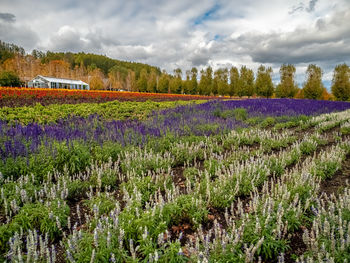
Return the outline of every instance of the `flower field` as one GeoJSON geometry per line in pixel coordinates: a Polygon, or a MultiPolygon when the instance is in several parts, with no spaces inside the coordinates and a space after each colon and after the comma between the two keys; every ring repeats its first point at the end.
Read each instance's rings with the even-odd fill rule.
{"type": "Polygon", "coordinates": [[[104,102],[116,100],[121,101],[136,101],[141,102],[149,100],[154,101],[197,100],[220,99],[225,97],[223,97],[188,95],[172,94],[150,93],[109,91],[103,90],[96,90],[84,91],[80,90],[58,89],[21,88],[0,87],[0,107],[14,107],[35,105],[37,102],[43,105],[56,104],[65,104],[88,103],[104,102]]]}
{"type": "Polygon", "coordinates": [[[346,181],[350,176],[350,103],[325,101],[282,99],[252,99],[248,100],[214,100],[200,103],[142,102],[133,107],[129,102],[114,102],[80,105],[53,105],[46,111],[38,106],[0,109],[0,261],[13,262],[280,262],[350,262],[350,188],[346,181]],[[40,120],[40,112],[47,115],[47,121],[40,120]],[[141,116],[141,109],[146,109],[147,113],[141,116]]]}

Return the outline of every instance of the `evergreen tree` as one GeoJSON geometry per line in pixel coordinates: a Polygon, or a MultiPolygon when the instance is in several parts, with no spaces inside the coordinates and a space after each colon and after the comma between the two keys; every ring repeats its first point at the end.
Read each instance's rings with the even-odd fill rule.
{"type": "Polygon", "coordinates": [[[268,98],[272,96],[273,95],[274,87],[272,80],[271,73],[272,75],[273,71],[271,67],[266,68],[265,66],[261,65],[260,65],[257,72],[257,76],[256,80],[255,85],[256,92],[258,96],[262,96],[268,98]]]}
{"type": "Polygon", "coordinates": [[[282,98],[293,98],[298,91],[298,86],[296,82],[295,81],[295,74],[296,70],[294,65],[290,64],[283,64],[280,69],[280,84],[277,85],[276,92],[276,96],[282,98]]]}
{"type": "Polygon", "coordinates": [[[350,99],[350,70],[348,65],[344,63],[344,64],[337,65],[334,70],[331,89],[332,93],[337,100],[339,100],[346,101],[350,99]]]}
{"type": "Polygon", "coordinates": [[[307,79],[305,84],[304,85],[303,90],[304,98],[313,99],[320,99],[322,95],[324,88],[322,81],[322,73],[323,75],[321,68],[317,66],[314,64],[310,64],[307,69],[306,72],[307,79]]]}

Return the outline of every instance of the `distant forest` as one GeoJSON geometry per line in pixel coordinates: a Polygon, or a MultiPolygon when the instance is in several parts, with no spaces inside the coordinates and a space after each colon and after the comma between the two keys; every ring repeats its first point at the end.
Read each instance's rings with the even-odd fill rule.
{"type": "Polygon", "coordinates": [[[210,66],[202,69],[193,68],[184,72],[178,67],[171,75],[157,67],[146,64],[116,60],[103,55],[87,53],[56,52],[33,50],[31,54],[27,54],[23,48],[13,44],[6,43],[0,40],[0,86],[13,86],[24,85],[36,75],[40,75],[64,78],[80,79],[90,84],[91,89],[106,90],[119,90],[147,92],[211,95],[248,97],[254,96],[267,97],[281,97],[298,98],[350,100],[350,70],[348,65],[344,64],[337,65],[334,70],[331,90],[332,94],[328,93],[322,82],[322,69],[314,64],[310,64],[306,71],[306,82],[299,88],[295,79],[295,66],[291,64],[283,64],[280,68],[280,84],[274,85],[272,81],[272,68],[261,65],[255,74],[252,69],[245,66],[238,68],[234,67],[228,68],[220,68],[214,71],[210,66]],[[13,79],[19,78],[17,82],[13,79]]]}

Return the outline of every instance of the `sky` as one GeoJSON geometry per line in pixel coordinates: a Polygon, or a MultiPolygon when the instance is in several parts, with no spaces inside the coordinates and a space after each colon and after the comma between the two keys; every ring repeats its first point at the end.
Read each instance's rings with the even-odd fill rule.
{"type": "Polygon", "coordinates": [[[350,0],[222,0],[218,1],[208,0],[197,1],[185,0],[102,0],[98,1],[86,0],[0,0],[0,40],[22,46],[28,52],[37,49],[44,51],[89,52],[106,55],[116,59],[146,63],[153,65],[172,73],[175,68],[181,68],[183,72],[194,67],[201,69],[210,66],[215,68],[247,65],[256,72],[259,65],[272,66],[274,73],[273,78],[276,84],[279,80],[279,69],[282,64],[294,64],[296,68],[296,79],[301,86],[305,79],[305,72],[308,64],[316,64],[322,68],[324,73],[323,78],[325,85],[329,88],[335,65],[343,63],[350,64],[350,0]]]}

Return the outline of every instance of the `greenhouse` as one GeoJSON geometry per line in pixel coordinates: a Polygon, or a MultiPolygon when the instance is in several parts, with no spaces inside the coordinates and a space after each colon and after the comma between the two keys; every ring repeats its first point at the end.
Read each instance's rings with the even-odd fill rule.
{"type": "Polygon", "coordinates": [[[59,78],[49,77],[38,75],[28,83],[28,87],[37,88],[41,88],[62,89],[74,89],[85,90],[89,90],[90,88],[88,84],[80,80],[67,79],[63,78],[59,78]]]}

